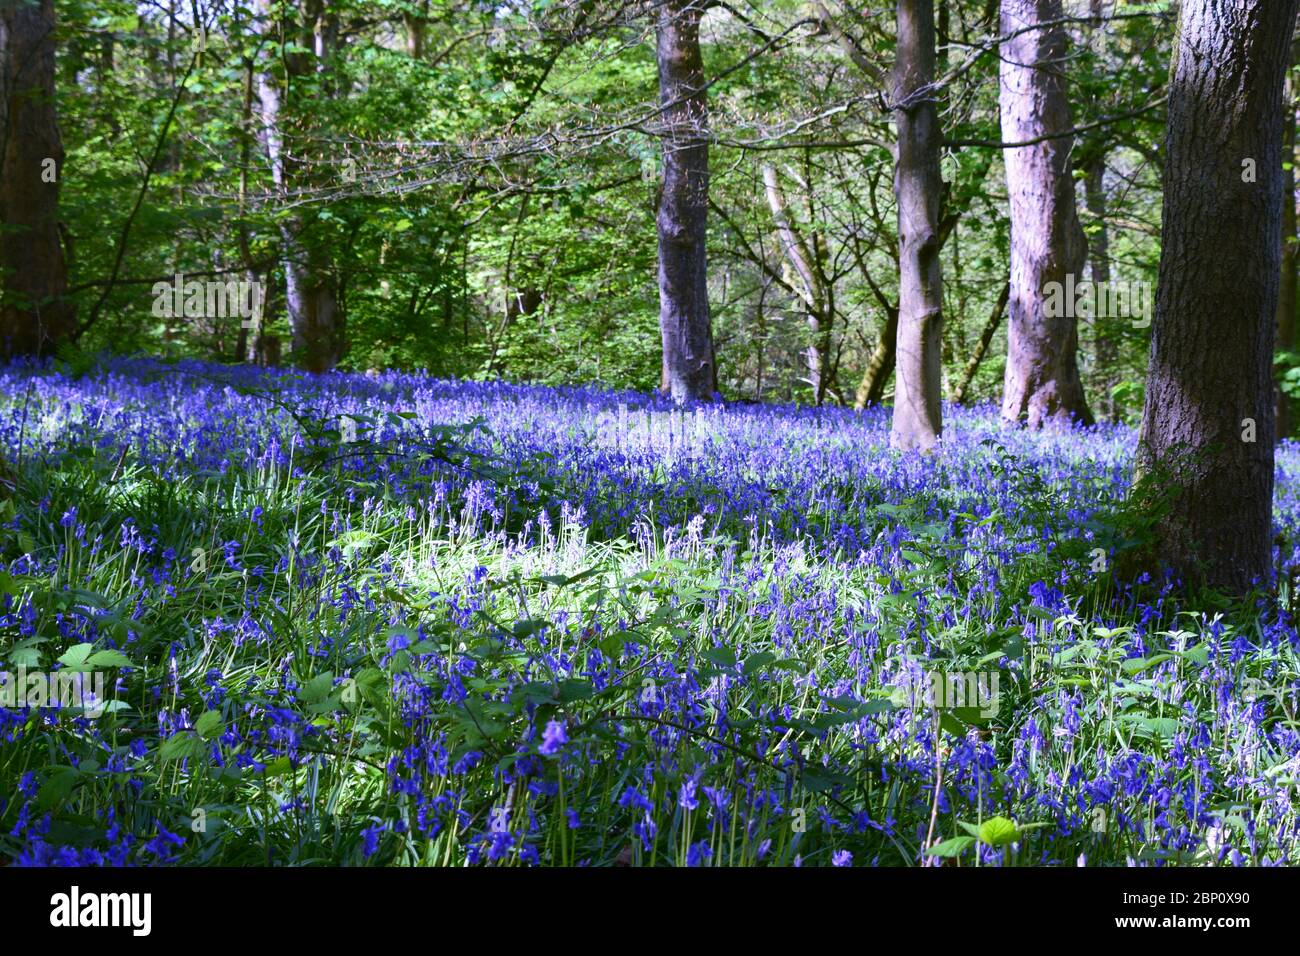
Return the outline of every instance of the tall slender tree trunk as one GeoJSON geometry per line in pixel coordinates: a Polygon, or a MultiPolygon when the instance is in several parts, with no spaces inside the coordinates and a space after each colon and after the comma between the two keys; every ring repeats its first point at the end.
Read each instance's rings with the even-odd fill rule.
{"type": "Polygon", "coordinates": [[[1093,420],[1085,400],[1077,366],[1077,322],[1071,307],[1052,317],[1045,306],[1045,287],[1052,282],[1064,284],[1067,274],[1080,278],[1088,244],[1078,219],[1069,158],[1073,138],[1059,135],[1073,127],[1063,76],[1066,35],[1058,22],[1062,17],[1061,0],[1001,0],[1002,43],[999,100],[1003,141],[1014,143],[1053,137],[1032,145],[1004,150],[1011,219],[1011,287],[1008,318],[1008,347],[1002,409],[1003,420],[1016,423],[1026,416],[1030,427],[1038,427],[1050,421],[1093,420]]]}
{"type": "Polygon", "coordinates": [[[987,352],[997,328],[1001,322],[1009,299],[1010,283],[1004,284],[984,326],[979,339],[966,365],[960,382],[954,392],[952,399],[955,404],[964,404],[970,387],[987,352]]]}
{"type": "Polygon", "coordinates": [[[262,335],[269,296],[269,283],[264,280],[255,265],[252,252],[251,237],[246,215],[250,168],[253,146],[255,140],[253,107],[256,79],[252,57],[245,57],[243,63],[243,90],[239,132],[240,152],[240,172],[239,176],[236,238],[246,281],[250,282],[254,290],[259,290],[254,324],[250,329],[241,318],[236,340],[235,357],[238,362],[256,362],[259,357],[259,341],[262,335]]]}
{"type": "Polygon", "coordinates": [[[64,154],[55,111],[55,14],[53,0],[0,0],[0,257],[0,281],[4,286],[0,305],[0,358],[46,352],[72,332],[75,313],[64,297],[67,285],[66,266],[57,219],[64,154]]]}
{"type": "Polygon", "coordinates": [[[1160,262],[1136,490],[1140,494],[1172,493],[1156,519],[1156,555],[1184,579],[1240,592],[1270,574],[1272,496],[1274,477],[1274,416],[1271,363],[1281,264],[1282,178],[1282,89],[1298,0],[1244,3],[1233,0],[1183,0],[1170,83],[1160,262]]]}
{"type": "Polygon", "coordinates": [[[776,169],[771,165],[764,165],[762,171],[765,193],[785,255],[798,279],[798,291],[804,308],[811,341],[804,350],[804,361],[816,405],[823,404],[827,390],[832,326],[827,292],[816,257],[816,251],[807,241],[790,214],[776,169]]]}
{"type": "MultiPolygon", "coordinates": [[[[285,281],[285,298],[291,332],[291,349],[303,367],[312,372],[323,372],[333,368],[342,354],[342,321],[338,301],[337,281],[330,257],[309,234],[316,217],[308,211],[284,217],[280,225],[285,281]]],[[[286,110],[277,79],[268,69],[258,73],[257,83],[264,143],[276,188],[285,199],[305,181],[301,162],[286,151],[284,139],[286,110]]],[[[308,3],[304,15],[319,69],[324,69],[324,57],[328,54],[330,35],[317,3],[308,3]]],[[[310,71],[306,54],[296,54],[287,61],[290,75],[302,75],[310,71]]],[[[263,17],[262,30],[270,30],[271,0],[258,0],[258,14],[263,17]]]]}
{"type": "MultiPolygon", "coordinates": [[[[1111,277],[1106,195],[1104,181],[1106,162],[1104,153],[1090,160],[1085,167],[1085,202],[1090,215],[1097,225],[1088,244],[1089,276],[1094,285],[1108,285],[1111,277]]],[[[1119,381],[1118,369],[1119,353],[1113,317],[1094,315],[1092,320],[1094,349],[1102,390],[1099,406],[1105,419],[1114,423],[1118,419],[1113,392],[1119,381]]]]}
{"type": "MultiPolygon", "coordinates": [[[[1296,178],[1294,169],[1296,137],[1296,111],[1297,107],[1294,84],[1288,72],[1284,88],[1283,143],[1281,261],[1280,286],[1276,320],[1275,350],[1289,352],[1294,350],[1297,300],[1297,244],[1296,178]]],[[[1276,435],[1279,440],[1290,436],[1292,422],[1291,399],[1277,387],[1275,400],[1277,419],[1276,435]]],[[[1296,58],[1296,50],[1293,42],[1292,63],[1296,58]]]]}
{"type": "Polygon", "coordinates": [[[893,94],[897,136],[894,190],[897,204],[900,253],[899,308],[895,371],[896,381],[891,444],[898,449],[932,451],[942,433],[941,406],[942,279],[939,219],[942,185],[939,156],[942,139],[932,87],[935,75],[935,33],[934,0],[897,0],[897,50],[893,78],[893,94]]]}
{"type": "Polygon", "coordinates": [[[718,384],[708,298],[706,252],[708,185],[708,107],[698,30],[705,0],[663,0],[656,24],[657,56],[662,116],[663,180],[657,215],[659,262],[660,321],[663,353],[663,389],[678,403],[711,400],[718,384]]]}

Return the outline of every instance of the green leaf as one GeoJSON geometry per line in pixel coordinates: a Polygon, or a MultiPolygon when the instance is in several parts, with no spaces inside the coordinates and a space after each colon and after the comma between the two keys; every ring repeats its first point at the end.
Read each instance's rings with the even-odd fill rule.
{"type": "Polygon", "coordinates": [[[828,771],[813,772],[804,771],[800,778],[805,788],[814,793],[824,793],[829,792],[837,786],[841,787],[852,786],[852,781],[844,775],[828,771]]]}
{"type": "Polygon", "coordinates": [[[53,810],[65,801],[70,795],[81,773],[78,769],[68,766],[56,767],[40,788],[37,795],[37,804],[39,809],[43,811],[53,810]]]}
{"type": "Polygon", "coordinates": [[[868,715],[882,713],[898,709],[894,701],[888,697],[883,697],[864,702],[858,706],[857,711],[863,715],[868,715]]]}
{"type": "Polygon", "coordinates": [[[163,741],[158,752],[159,759],[163,762],[181,761],[201,755],[205,751],[203,741],[190,731],[182,731],[163,741]]]}
{"type": "Polygon", "coordinates": [[[1015,823],[1002,816],[996,816],[983,822],[979,828],[978,835],[981,842],[993,847],[1000,847],[1017,841],[1020,837],[1020,832],[1015,823]]]}
{"type": "Polygon", "coordinates": [[[789,671],[798,674],[803,675],[808,673],[810,666],[805,662],[792,658],[784,658],[773,662],[770,666],[772,669],[789,671]]]}
{"type": "Polygon", "coordinates": [[[209,710],[202,714],[195,723],[195,730],[204,740],[211,740],[217,738],[224,732],[225,726],[224,720],[218,711],[209,710]]]}
{"type": "Polygon", "coordinates": [[[926,855],[947,858],[954,858],[959,856],[976,842],[975,836],[956,836],[940,843],[926,850],[926,855]]]}
{"type": "Polygon", "coordinates": [[[93,651],[93,644],[87,643],[82,643],[73,646],[58,658],[58,662],[70,668],[82,668],[93,651]]]}
{"type": "Polygon", "coordinates": [[[596,693],[595,686],[589,681],[573,679],[567,679],[559,682],[558,688],[559,692],[559,699],[563,702],[568,702],[590,698],[596,693]]]}
{"type": "Polygon", "coordinates": [[[725,668],[730,668],[735,666],[737,662],[735,651],[731,648],[725,646],[723,647],[711,648],[703,652],[701,656],[720,667],[725,668]]]}
{"type": "Polygon", "coordinates": [[[109,649],[96,652],[89,657],[86,662],[91,667],[134,667],[133,662],[118,650],[109,649]]]}
{"type": "Polygon", "coordinates": [[[299,699],[308,704],[319,703],[327,697],[333,688],[333,672],[326,671],[305,682],[298,690],[297,695],[299,699]]]}
{"type": "Polygon", "coordinates": [[[293,768],[289,757],[285,756],[280,756],[269,762],[266,765],[264,774],[266,778],[278,777],[291,772],[293,768]]]}
{"type": "Polygon", "coordinates": [[[32,668],[39,667],[41,656],[37,646],[46,642],[46,638],[36,637],[24,640],[15,644],[8,654],[8,659],[14,666],[32,668]]]}
{"type": "Polygon", "coordinates": [[[1131,676],[1172,658],[1173,654],[1165,653],[1160,653],[1147,658],[1132,658],[1121,661],[1121,668],[1126,674],[1131,676]]]}
{"type": "Polygon", "coordinates": [[[530,636],[540,630],[548,626],[548,622],[544,620],[532,619],[520,619],[514,623],[512,630],[514,637],[521,640],[530,636]]]}
{"type": "Polygon", "coordinates": [[[361,697],[377,707],[387,701],[386,691],[389,685],[390,680],[385,673],[375,668],[362,668],[354,677],[355,688],[361,697]]]}

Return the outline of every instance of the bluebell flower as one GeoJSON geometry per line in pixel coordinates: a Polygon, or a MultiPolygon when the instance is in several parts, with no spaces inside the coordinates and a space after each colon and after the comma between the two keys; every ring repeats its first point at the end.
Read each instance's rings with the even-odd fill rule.
{"type": "Polygon", "coordinates": [[[555,755],[568,740],[563,723],[551,719],[543,732],[543,740],[539,748],[539,752],[544,755],[555,755]]]}
{"type": "Polygon", "coordinates": [[[688,850],[687,863],[688,867],[699,867],[707,864],[713,854],[711,849],[706,841],[700,841],[691,845],[688,850]]]}

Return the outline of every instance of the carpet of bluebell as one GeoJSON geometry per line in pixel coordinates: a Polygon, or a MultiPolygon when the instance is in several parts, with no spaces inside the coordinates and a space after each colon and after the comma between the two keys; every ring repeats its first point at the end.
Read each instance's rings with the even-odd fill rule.
{"type": "Polygon", "coordinates": [[[13,486],[0,501],[0,669],[7,674],[106,674],[102,697],[63,703],[13,695],[0,710],[0,862],[15,865],[801,865],[805,866],[1272,865],[1300,862],[1295,784],[1300,776],[1300,665],[1287,571],[1300,557],[1300,448],[1280,448],[1276,518],[1280,583],[1244,600],[1181,591],[1154,578],[1115,573],[1142,530],[1124,510],[1136,434],[1123,425],[1030,432],[1001,427],[995,408],[948,408],[941,454],[904,456],[889,449],[889,412],[729,404],[676,413],[656,395],[437,380],[403,373],[323,375],[115,358],[86,369],[30,364],[0,368],[0,446],[13,486]],[[956,703],[932,692],[938,686],[983,690],[956,703]]]}

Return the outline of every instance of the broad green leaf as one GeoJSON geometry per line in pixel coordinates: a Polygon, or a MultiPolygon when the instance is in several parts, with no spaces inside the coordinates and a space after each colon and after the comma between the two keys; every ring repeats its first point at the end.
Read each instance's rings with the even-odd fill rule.
{"type": "Polygon", "coordinates": [[[130,667],[134,666],[132,661],[118,650],[109,649],[96,652],[89,657],[86,662],[91,667],[130,667]]]}
{"type": "Polygon", "coordinates": [[[195,723],[195,731],[206,740],[211,740],[217,738],[224,732],[225,726],[224,720],[218,711],[209,710],[202,714],[195,723]]]}
{"type": "Polygon", "coordinates": [[[977,842],[974,836],[956,836],[940,843],[926,850],[926,855],[947,858],[954,858],[959,856],[977,842]]]}
{"type": "Polygon", "coordinates": [[[1001,816],[996,816],[983,822],[979,828],[979,839],[986,844],[993,847],[1000,847],[1017,841],[1021,835],[1015,823],[1001,816]]]}
{"type": "Polygon", "coordinates": [[[180,761],[201,755],[205,750],[203,741],[191,731],[182,731],[163,741],[158,752],[159,759],[163,762],[180,761]]]}
{"type": "Polygon", "coordinates": [[[70,668],[80,668],[86,664],[87,660],[93,651],[93,644],[87,643],[82,643],[73,646],[58,658],[58,662],[70,668]]]}
{"type": "Polygon", "coordinates": [[[298,690],[297,696],[302,701],[309,704],[321,702],[328,696],[333,687],[333,672],[326,671],[306,681],[298,690]]]}

